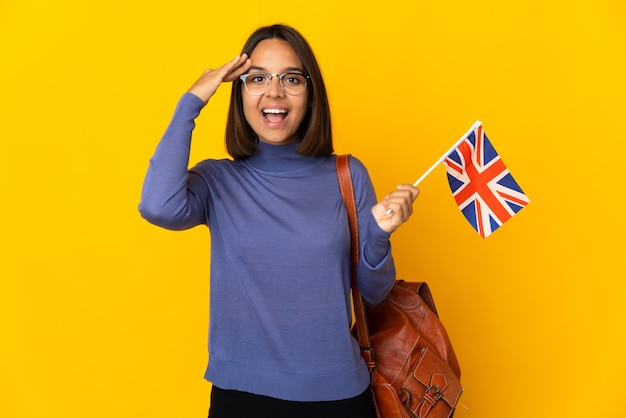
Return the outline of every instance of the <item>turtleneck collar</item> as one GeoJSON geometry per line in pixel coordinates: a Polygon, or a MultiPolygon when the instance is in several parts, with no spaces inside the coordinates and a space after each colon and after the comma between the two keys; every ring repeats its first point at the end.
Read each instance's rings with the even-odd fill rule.
{"type": "Polygon", "coordinates": [[[319,164],[324,161],[324,157],[308,157],[297,154],[296,150],[301,143],[298,141],[283,145],[275,145],[262,142],[257,142],[258,150],[251,156],[245,159],[244,162],[250,165],[256,170],[275,174],[296,172],[309,169],[319,164]]]}

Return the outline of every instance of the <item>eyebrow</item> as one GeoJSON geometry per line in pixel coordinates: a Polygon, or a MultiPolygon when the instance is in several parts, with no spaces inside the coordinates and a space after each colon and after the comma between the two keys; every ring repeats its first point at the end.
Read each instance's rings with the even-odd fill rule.
{"type": "MultiPolygon", "coordinates": [[[[283,69],[282,73],[289,72],[297,71],[303,73],[304,73],[304,70],[302,68],[296,67],[287,67],[283,69]]],[[[262,67],[252,65],[249,69],[249,71],[252,70],[267,72],[268,70],[262,67]]]]}

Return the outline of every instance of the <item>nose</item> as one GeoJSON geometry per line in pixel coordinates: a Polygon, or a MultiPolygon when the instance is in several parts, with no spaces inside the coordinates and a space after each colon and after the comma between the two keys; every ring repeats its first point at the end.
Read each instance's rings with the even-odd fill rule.
{"type": "Polygon", "coordinates": [[[271,79],[270,81],[270,85],[266,93],[268,95],[272,97],[280,97],[284,94],[279,77],[274,75],[271,79]]]}

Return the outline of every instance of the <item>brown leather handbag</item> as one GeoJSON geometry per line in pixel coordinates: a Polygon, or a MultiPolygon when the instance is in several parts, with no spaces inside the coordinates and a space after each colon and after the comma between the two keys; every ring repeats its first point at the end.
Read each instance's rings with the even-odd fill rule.
{"type": "Polygon", "coordinates": [[[348,212],[352,241],[351,253],[352,263],[352,289],[356,321],[353,331],[360,343],[362,355],[371,373],[371,386],[378,416],[384,418],[451,418],[463,390],[460,381],[460,367],[446,331],[438,316],[431,293],[426,283],[397,280],[385,300],[376,306],[365,306],[356,283],[356,268],[359,258],[359,240],[357,210],[347,154],[337,156],[337,172],[341,193],[348,212]]]}

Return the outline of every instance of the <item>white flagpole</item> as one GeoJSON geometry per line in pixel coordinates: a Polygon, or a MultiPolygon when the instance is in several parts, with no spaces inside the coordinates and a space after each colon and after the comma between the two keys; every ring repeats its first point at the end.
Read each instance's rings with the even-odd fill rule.
{"type": "Polygon", "coordinates": [[[468,131],[445,153],[412,185],[415,187],[423,181],[436,167],[446,159],[448,155],[454,151],[466,138],[466,137],[483,123],[477,120],[468,131]]]}

